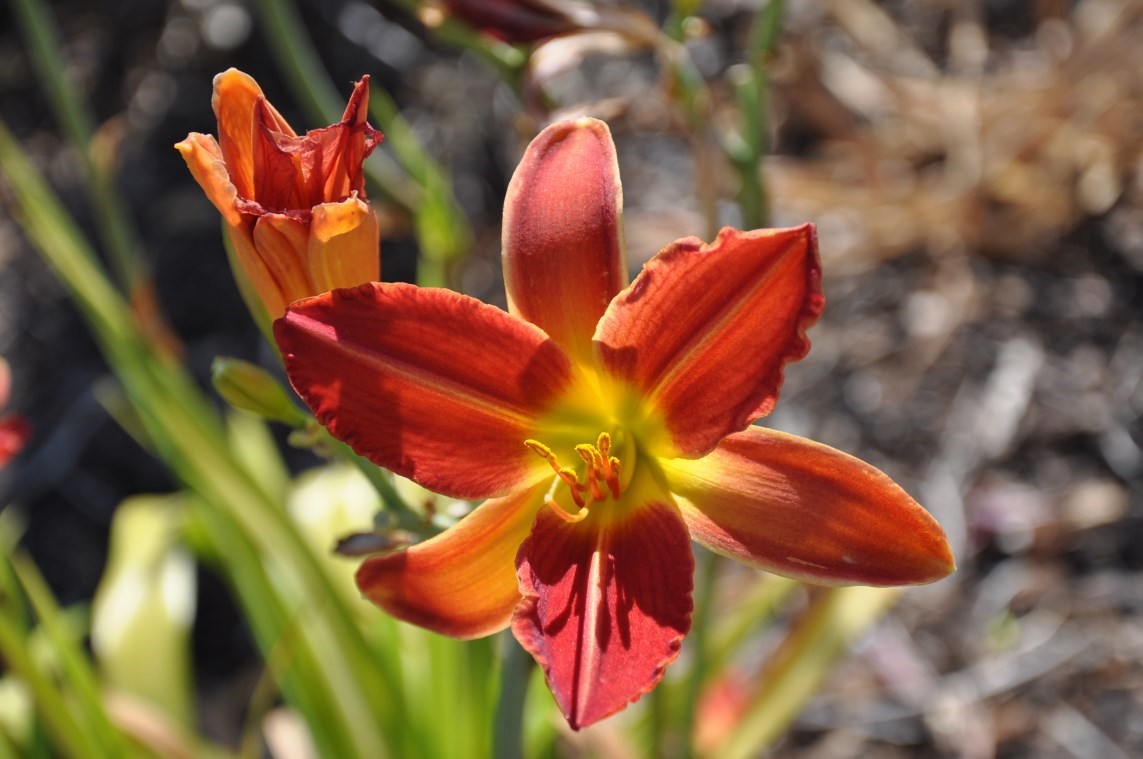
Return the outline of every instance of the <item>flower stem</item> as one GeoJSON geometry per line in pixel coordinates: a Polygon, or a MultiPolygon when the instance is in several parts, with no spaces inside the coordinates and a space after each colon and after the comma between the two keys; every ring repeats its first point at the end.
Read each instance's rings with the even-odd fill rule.
{"type": "Polygon", "coordinates": [[[704,549],[696,549],[695,592],[695,606],[692,618],[692,626],[688,642],[692,653],[692,665],[685,688],[680,724],[682,731],[682,738],[678,747],[689,756],[693,750],[693,735],[697,704],[708,670],[708,659],[707,652],[709,624],[717,577],[718,556],[712,552],[704,549]]]}
{"type": "Polygon", "coordinates": [[[728,76],[733,84],[741,118],[739,139],[725,142],[724,149],[739,173],[740,186],[738,200],[745,228],[761,228],[769,222],[768,196],[761,174],[761,165],[770,148],[769,139],[769,82],[768,64],[779,38],[784,7],[784,0],[771,0],[765,7],[756,14],[751,26],[749,38],[748,62],[732,68],[728,76]]]}
{"type": "Polygon", "coordinates": [[[506,634],[502,638],[501,687],[495,717],[492,755],[500,759],[523,759],[523,737],[525,698],[533,664],[533,660],[514,638],[506,634]]]}
{"type": "Polygon", "coordinates": [[[87,179],[88,196],[94,208],[94,220],[119,284],[132,294],[144,273],[138,253],[140,246],[113,180],[105,165],[108,161],[98,159],[94,152],[96,131],[91,113],[86,109],[65,75],[60,57],[63,45],[49,12],[49,4],[32,0],[13,0],[13,7],[46,94],[56,119],[81,160],[87,179]]]}

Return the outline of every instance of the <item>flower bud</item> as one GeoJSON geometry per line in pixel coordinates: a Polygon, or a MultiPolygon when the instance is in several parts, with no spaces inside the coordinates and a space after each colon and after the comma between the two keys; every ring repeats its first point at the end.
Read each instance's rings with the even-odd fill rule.
{"type": "Polygon", "coordinates": [[[235,358],[217,357],[212,364],[212,382],[219,395],[232,407],[265,419],[283,422],[294,427],[300,427],[306,424],[306,418],[294,404],[280,384],[267,372],[254,364],[235,358]]]}

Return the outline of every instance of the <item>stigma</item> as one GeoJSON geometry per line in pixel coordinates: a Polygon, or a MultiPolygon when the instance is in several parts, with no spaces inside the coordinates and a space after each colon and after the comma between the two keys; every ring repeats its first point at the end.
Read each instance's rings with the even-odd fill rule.
{"type": "Polygon", "coordinates": [[[575,523],[586,518],[595,504],[606,501],[609,497],[618,500],[621,494],[620,469],[620,460],[612,454],[612,441],[609,433],[601,432],[594,445],[588,443],[577,445],[575,451],[587,466],[582,481],[574,468],[562,466],[550,448],[535,440],[525,440],[525,446],[546,460],[558,476],[545,504],[566,522],[575,523]],[[570,513],[556,502],[552,497],[560,482],[566,485],[573,501],[578,508],[578,512],[570,513]]]}

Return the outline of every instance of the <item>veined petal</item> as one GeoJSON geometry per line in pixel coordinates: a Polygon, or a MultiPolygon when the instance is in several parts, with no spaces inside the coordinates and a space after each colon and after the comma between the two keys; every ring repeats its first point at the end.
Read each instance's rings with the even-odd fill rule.
{"type": "Polygon", "coordinates": [[[355,85],[341,120],[337,125],[312,131],[307,136],[317,141],[316,165],[309,167],[310,172],[315,176],[321,198],[326,201],[343,199],[355,191],[363,197],[365,193],[363,165],[364,160],[381,141],[381,135],[367,123],[368,112],[369,76],[364,76],[355,85]]]}
{"type": "MultiPolygon", "coordinates": [[[[230,242],[234,260],[232,266],[237,263],[246,281],[253,289],[258,302],[248,301],[250,308],[265,311],[264,316],[272,320],[283,314],[289,301],[285,299],[274,275],[254,243],[253,231],[258,217],[247,217],[239,223],[227,226],[227,235],[230,242]]],[[[239,289],[245,290],[238,272],[234,272],[239,284],[239,289]]],[[[243,298],[249,297],[244,291],[243,298]]]]}
{"type": "Polygon", "coordinates": [[[282,315],[290,302],[322,292],[310,279],[309,266],[306,257],[309,244],[309,225],[290,216],[274,213],[266,213],[258,217],[253,229],[253,245],[266,273],[271,279],[267,282],[256,281],[251,271],[247,269],[247,274],[259,292],[271,316],[276,317],[282,315]]]}
{"type": "Polygon", "coordinates": [[[503,495],[551,474],[549,465],[525,446],[524,441],[537,436],[536,421],[572,383],[572,364],[564,352],[540,330],[493,307],[451,291],[385,283],[372,283],[295,302],[275,325],[275,336],[293,386],[330,432],[370,460],[439,493],[460,498],[480,498],[503,495]]]}
{"type": "MultiPolygon", "coordinates": [[[[512,621],[513,634],[543,668],[548,685],[573,730],[586,726],[622,709],[660,682],[666,666],[676,658],[690,625],[694,563],[686,528],[675,506],[657,502],[641,503],[621,519],[610,519],[608,513],[593,513],[581,522],[571,524],[548,509],[542,509],[517,558],[520,589],[524,597],[512,621]]],[[[605,512],[610,503],[596,507],[605,512]]]]}
{"type": "Polygon", "coordinates": [[[311,221],[307,257],[310,278],[319,292],[380,280],[379,227],[375,211],[355,194],[341,203],[326,203],[314,207],[311,221]]]}
{"type": "MultiPolygon", "coordinates": [[[[212,104],[219,128],[218,142],[233,183],[241,197],[256,200],[254,178],[254,135],[257,101],[263,97],[262,90],[252,77],[236,69],[232,68],[215,76],[212,104]]],[[[290,136],[295,136],[294,131],[275,109],[267,103],[267,112],[277,131],[290,136]]]]}
{"type": "Polygon", "coordinates": [[[350,287],[380,279],[379,228],[375,213],[368,204],[354,196],[340,203],[327,203],[315,207],[306,222],[292,214],[262,213],[253,226],[252,246],[248,249],[235,242],[236,251],[256,257],[257,264],[244,269],[272,317],[281,316],[290,302],[339,288],[350,287]]]}
{"type": "Polygon", "coordinates": [[[662,461],[671,490],[681,497],[679,506],[695,541],[713,550],[751,565],[800,580],[828,585],[853,584],[884,586],[928,583],[941,579],[956,569],[946,536],[934,519],[884,473],[856,458],[819,443],[772,430],[752,427],[726,438],[718,449],[703,459],[662,461]]]}
{"type": "Polygon", "coordinates": [[[298,157],[288,148],[298,143],[305,144],[305,139],[284,134],[273,129],[275,110],[263,96],[255,101],[255,118],[252,137],[253,194],[246,197],[256,201],[263,210],[280,212],[298,209],[308,210],[313,204],[304,185],[298,157]]]}
{"type": "Polygon", "coordinates": [[[502,251],[504,276],[510,312],[536,324],[573,356],[590,361],[591,340],[596,324],[613,297],[627,284],[622,238],[622,194],[614,145],[605,122],[585,118],[574,121],[560,122],[545,129],[530,144],[509,185],[504,209],[502,251]]]}
{"type": "Polygon", "coordinates": [[[309,208],[322,203],[342,201],[355,192],[365,197],[363,162],[383,137],[366,122],[368,111],[369,77],[364,77],[356,84],[340,123],[309,131],[303,137],[295,137],[275,130],[276,113],[264,98],[258,101],[254,154],[255,179],[258,203],[270,209],[309,208]]]}
{"type": "Polygon", "coordinates": [[[614,300],[595,331],[597,354],[606,371],[640,389],[665,422],[673,447],[661,456],[696,458],[714,449],[721,439],[771,411],[776,402],[786,362],[804,357],[810,347],[804,332],[818,317],[824,305],[814,226],[807,224],[798,228],[744,232],[724,228],[711,246],[691,237],[673,243],[650,260],[633,283],[614,300]]]}
{"type": "Polygon", "coordinates": [[[516,578],[515,555],[528,533],[546,492],[547,483],[541,484],[503,498],[488,500],[444,533],[404,550],[377,556],[366,560],[357,573],[357,584],[366,597],[393,616],[439,633],[465,639],[486,636],[507,627],[521,597],[516,578]]]}
{"type": "Polygon", "coordinates": [[[174,146],[183,157],[194,178],[202,188],[209,199],[221,213],[228,225],[237,226],[241,224],[242,218],[236,203],[237,193],[219,146],[213,136],[196,133],[190,133],[186,139],[174,146]]]}

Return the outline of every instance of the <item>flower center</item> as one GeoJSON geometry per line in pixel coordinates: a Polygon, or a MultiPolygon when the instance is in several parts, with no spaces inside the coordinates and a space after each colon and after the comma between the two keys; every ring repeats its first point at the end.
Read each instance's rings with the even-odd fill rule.
{"type": "Polygon", "coordinates": [[[575,450],[586,466],[582,482],[575,469],[562,466],[550,448],[535,440],[525,440],[525,446],[546,460],[558,476],[546,503],[558,516],[571,523],[578,522],[586,518],[593,504],[605,501],[609,496],[617,501],[621,496],[620,460],[611,454],[612,442],[609,432],[601,432],[594,445],[585,443],[575,446],[575,450]],[[560,482],[566,485],[573,501],[578,508],[578,512],[570,513],[556,502],[553,497],[560,482]]]}

